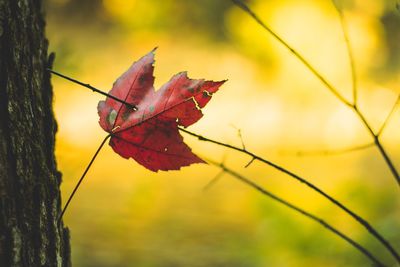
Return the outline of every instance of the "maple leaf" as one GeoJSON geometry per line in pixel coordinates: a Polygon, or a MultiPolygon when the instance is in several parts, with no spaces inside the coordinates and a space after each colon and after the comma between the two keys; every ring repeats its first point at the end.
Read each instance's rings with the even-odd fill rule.
{"type": "Polygon", "coordinates": [[[111,134],[110,145],[116,153],[127,159],[132,158],[151,171],[166,170],[176,170],[194,163],[206,163],[191,151],[190,147],[185,144],[177,126],[186,127],[198,121],[203,115],[201,110],[210,100],[212,96],[225,81],[212,82],[201,79],[189,79],[186,72],[179,73],[174,76],[156,92],[153,86],[154,80],[153,72],[154,54],[154,49],[131,66],[114,84],[109,94],[130,104],[134,105],[136,110],[109,97],[104,101],[100,101],[98,105],[99,123],[104,130],[111,134]]]}

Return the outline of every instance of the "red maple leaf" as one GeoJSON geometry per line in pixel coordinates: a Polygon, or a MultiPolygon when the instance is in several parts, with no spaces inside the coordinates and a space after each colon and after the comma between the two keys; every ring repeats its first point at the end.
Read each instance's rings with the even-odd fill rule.
{"type": "Polygon", "coordinates": [[[104,130],[111,134],[110,145],[116,153],[127,159],[132,158],[145,167],[152,171],[165,170],[177,170],[183,166],[187,166],[193,163],[205,163],[202,159],[195,155],[183,141],[183,137],[179,133],[178,125],[186,127],[196,122],[203,116],[201,109],[210,101],[211,97],[225,81],[214,82],[201,79],[189,79],[186,72],[179,73],[172,77],[170,81],[163,85],[159,90],[155,91],[153,86],[154,80],[153,72],[154,54],[154,49],[131,66],[114,84],[109,94],[123,100],[128,103],[134,105],[138,109],[133,109],[124,104],[109,97],[98,103],[99,123],[104,130]]]}

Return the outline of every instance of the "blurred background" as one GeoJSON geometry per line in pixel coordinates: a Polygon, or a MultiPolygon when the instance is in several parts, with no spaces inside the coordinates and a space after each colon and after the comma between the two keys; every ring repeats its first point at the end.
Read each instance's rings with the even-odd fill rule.
{"type": "MultiPolygon", "coordinates": [[[[128,0],[46,0],[45,5],[50,50],[56,53],[55,70],[106,91],[110,90],[113,82],[135,61],[157,46],[155,69],[155,87],[158,88],[177,72],[188,70],[189,77],[216,80],[229,79],[203,111],[205,116],[188,130],[241,147],[239,129],[247,149],[304,177],[341,201],[364,217],[400,250],[400,212],[399,189],[386,164],[375,147],[348,153],[327,155],[317,152],[323,150],[333,151],[370,143],[372,139],[357,117],[331,93],[286,49],[274,39],[244,12],[227,0],[128,0]]],[[[94,163],[65,216],[65,222],[71,232],[73,266],[334,266],[367,266],[370,262],[352,247],[319,225],[264,196],[228,175],[224,175],[211,188],[203,189],[221,170],[206,164],[196,164],[178,171],[152,173],[132,160],[124,160],[106,145],[94,163]]],[[[343,10],[354,54],[358,83],[360,108],[374,129],[378,130],[400,94],[400,12],[396,7],[396,1],[353,0],[337,2],[343,10]]],[[[352,98],[351,71],[338,15],[331,1],[293,0],[252,0],[248,4],[273,29],[307,59],[348,99],[352,98]]],[[[59,126],[56,151],[59,169],[63,173],[62,196],[65,201],[106,133],[98,126],[97,103],[104,97],[72,83],[53,76],[55,115],[59,126]]],[[[312,191],[277,171],[258,162],[244,169],[250,158],[239,153],[182,134],[196,154],[221,162],[255,181],[272,192],[319,216],[367,247],[388,264],[395,265],[391,255],[360,226],[347,215],[312,191]]],[[[382,134],[382,142],[398,168],[400,159],[400,112],[396,111],[382,134]]]]}

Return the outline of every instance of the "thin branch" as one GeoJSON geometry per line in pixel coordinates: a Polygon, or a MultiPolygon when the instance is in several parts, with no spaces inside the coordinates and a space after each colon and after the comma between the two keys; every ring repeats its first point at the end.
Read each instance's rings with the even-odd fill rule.
{"type": "Polygon", "coordinates": [[[218,182],[222,177],[225,172],[224,171],[220,171],[217,175],[206,184],[206,186],[204,186],[203,191],[204,192],[208,190],[218,182]]]}
{"type": "Polygon", "coordinates": [[[241,133],[241,129],[236,127],[235,125],[231,124],[232,127],[236,130],[237,130],[237,134],[240,140],[241,140],[242,148],[245,149],[245,146],[243,138],[241,133]]]}
{"type": "Polygon", "coordinates": [[[245,146],[241,132],[241,130],[240,129],[236,130],[238,131],[238,137],[239,137],[241,141],[242,147],[243,148],[245,149],[245,146]]]}
{"type": "Polygon", "coordinates": [[[357,79],[355,65],[354,57],[349,38],[348,30],[346,26],[346,22],[342,11],[336,4],[334,0],[332,0],[332,2],[338,13],[341,25],[342,31],[346,45],[351,71],[352,85],[353,99],[353,103],[356,107],[358,98],[357,87],[357,79]]]}
{"type": "Polygon", "coordinates": [[[400,95],[399,95],[396,100],[391,110],[387,116],[385,120],[378,131],[377,131],[376,135],[377,137],[381,136],[381,135],[383,131],[386,127],[387,124],[392,117],[396,110],[400,101],[400,95]]]}
{"type": "Polygon", "coordinates": [[[254,156],[244,167],[245,168],[249,167],[255,160],[254,156]]]}
{"type": "Polygon", "coordinates": [[[69,77],[50,69],[46,69],[50,72],[56,75],[72,82],[80,85],[87,88],[92,90],[92,91],[103,95],[113,99],[114,100],[123,104],[132,109],[136,111],[137,109],[137,107],[136,106],[118,98],[94,87],[89,84],[86,84],[79,81],[75,79],[69,77]]]}
{"type": "MultiPolygon", "coordinates": [[[[354,111],[358,116],[373,138],[374,142],[389,168],[396,180],[399,186],[400,186],[400,176],[394,164],[380,142],[379,137],[374,132],[370,125],[364,116],[359,110],[357,107],[354,107],[354,111]]],[[[400,255],[398,259],[399,261],[400,264],[400,255]]]]}
{"type": "Polygon", "coordinates": [[[232,149],[247,155],[276,169],[281,172],[286,174],[290,177],[302,183],[327,199],[332,203],[344,211],[359,223],[387,249],[396,259],[400,264],[400,256],[388,241],[373,227],[367,221],[340,202],[331,196],[315,185],[305,179],[281,166],[278,165],[251,152],[247,150],[231,145],[214,140],[208,138],[195,133],[189,131],[179,126],[179,130],[193,136],[198,138],[201,141],[209,142],[217,145],[232,149]]]}
{"type": "Polygon", "coordinates": [[[396,180],[400,187],[400,176],[398,172],[388,154],[382,145],[379,139],[379,135],[385,126],[389,116],[391,116],[393,109],[392,110],[386,119],[380,130],[375,134],[370,125],[366,120],[362,113],[359,111],[357,103],[357,84],[353,54],[348,36],[347,28],[345,25],[344,17],[342,12],[333,1],[333,3],[336,8],[338,12],[346,44],[351,67],[352,80],[353,84],[353,94],[354,102],[352,108],[361,120],[373,138],[374,142],[378,148],[379,151],[383,157],[389,168],[396,180]]]}
{"type": "Polygon", "coordinates": [[[268,191],[254,182],[247,178],[235,172],[224,165],[215,162],[210,160],[206,160],[210,163],[218,167],[225,172],[247,185],[258,191],[264,195],[276,201],[290,209],[293,210],[318,223],[327,229],[347,242],[362,253],[362,254],[368,258],[377,266],[386,266],[376,258],[373,254],[360,244],[355,241],[322,219],[314,215],[283,199],[268,191]]]}
{"type": "Polygon", "coordinates": [[[296,156],[328,156],[339,155],[362,150],[375,146],[375,143],[370,143],[356,146],[338,149],[328,150],[318,150],[300,151],[294,152],[296,156]]]}
{"type": "Polygon", "coordinates": [[[303,56],[293,48],[284,40],[268,26],[242,1],[240,0],[232,0],[232,2],[253,18],[259,25],[267,31],[279,42],[284,46],[296,57],[323,83],[331,92],[347,106],[352,106],[352,104],[344,98],[332,84],[327,81],[327,79],[322,76],[303,56]]]}
{"type": "Polygon", "coordinates": [[[70,203],[75,194],[83,180],[94,161],[102,148],[106,142],[111,136],[111,134],[108,134],[104,139],[100,145],[92,158],[86,168],[82,175],[71,194],[68,199],[58,219],[58,222],[60,222],[70,203]]]}

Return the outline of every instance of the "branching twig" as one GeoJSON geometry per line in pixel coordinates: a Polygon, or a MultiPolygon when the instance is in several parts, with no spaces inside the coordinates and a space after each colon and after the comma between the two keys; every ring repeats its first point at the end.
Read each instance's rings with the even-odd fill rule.
{"type": "Polygon", "coordinates": [[[400,262],[400,256],[397,252],[387,240],[373,227],[367,221],[340,202],[333,197],[328,194],[318,187],[305,179],[294,173],[276,164],[253,153],[247,150],[238,147],[214,140],[208,138],[192,132],[180,127],[179,130],[195,137],[202,141],[208,142],[234,150],[248,155],[254,159],[264,163],[276,169],[294,179],[304,184],[313,190],[327,199],[335,205],[344,211],[359,223],[373,236],[400,262]]]}
{"type": "MultiPolygon", "coordinates": [[[[356,103],[351,103],[344,98],[335,87],[331,84],[301,55],[277,34],[272,30],[241,0],[232,0],[232,2],[238,6],[250,16],[262,27],[267,31],[279,42],[289,50],[291,51],[293,55],[299,59],[305,66],[311,72],[338,98],[341,102],[353,110],[360,119],[372,137],[379,151],[383,157],[391,172],[400,187],[400,176],[391,159],[386,151],[383,147],[378,137],[371,128],[370,124],[366,120],[362,113],[360,112],[356,103]]],[[[397,258],[400,263],[400,256],[397,258]]]]}
{"type": "Polygon", "coordinates": [[[242,9],[249,15],[262,27],[267,31],[284,46],[293,53],[293,55],[299,59],[321,82],[338,98],[344,103],[348,106],[353,105],[343,97],[334,86],[325,79],[307,60],[284,40],[268,26],[241,0],[232,0],[232,2],[242,9]]]}
{"type": "Polygon", "coordinates": [[[250,166],[255,160],[256,158],[253,157],[244,167],[246,168],[250,166]]]}
{"type": "Polygon", "coordinates": [[[314,215],[283,199],[268,191],[254,182],[247,178],[235,172],[224,165],[215,162],[207,159],[208,162],[218,167],[225,172],[242,182],[256,190],[260,192],[264,195],[297,212],[318,223],[353,246],[355,248],[360,251],[363,255],[367,257],[377,266],[386,266],[376,258],[373,254],[360,244],[355,241],[322,219],[314,215]]]}
{"type": "MultiPolygon", "coordinates": [[[[395,178],[399,186],[400,186],[400,176],[397,170],[389,156],[381,143],[377,134],[375,134],[370,125],[367,121],[363,114],[361,113],[357,107],[358,106],[354,106],[354,111],[358,116],[373,138],[374,142],[389,168],[391,172],[395,178]]],[[[400,262],[400,255],[398,258],[399,264],[400,262]]]]}

